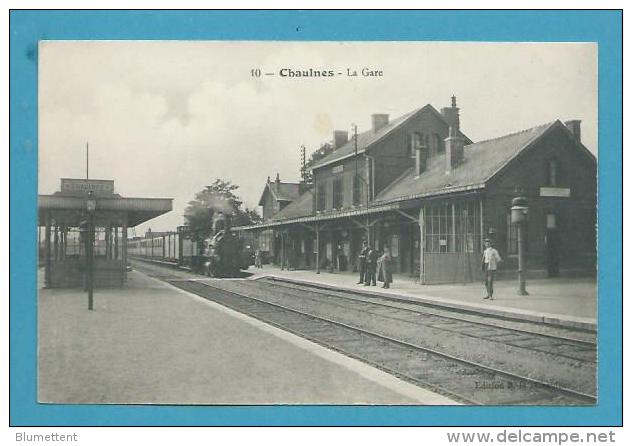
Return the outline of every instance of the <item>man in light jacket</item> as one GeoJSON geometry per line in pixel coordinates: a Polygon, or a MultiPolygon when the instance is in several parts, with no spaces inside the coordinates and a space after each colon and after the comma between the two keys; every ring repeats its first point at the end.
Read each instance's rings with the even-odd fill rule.
{"type": "Polygon", "coordinates": [[[393,282],[392,275],[392,258],[390,254],[390,250],[385,246],[383,255],[379,258],[380,270],[380,274],[382,278],[383,284],[382,288],[390,288],[390,284],[393,282]]]}
{"type": "Polygon", "coordinates": [[[487,296],[483,298],[493,300],[493,287],[494,279],[498,264],[502,261],[502,260],[497,250],[493,248],[490,239],[485,239],[484,243],[485,249],[482,256],[482,270],[485,275],[485,283],[487,292],[487,296]]]}

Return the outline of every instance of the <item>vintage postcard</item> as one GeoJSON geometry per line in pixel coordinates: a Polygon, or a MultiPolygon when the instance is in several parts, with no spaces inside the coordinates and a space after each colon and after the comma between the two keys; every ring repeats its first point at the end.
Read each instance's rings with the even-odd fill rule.
{"type": "Polygon", "coordinates": [[[597,45],[590,43],[154,41],[43,41],[38,47],[39,186],[38,213],[38,401],[44,403],[171,404],[229,405],[233,404],[494,405],[594,405],[597,401],[596,239],[598,139],[597,45]]]}

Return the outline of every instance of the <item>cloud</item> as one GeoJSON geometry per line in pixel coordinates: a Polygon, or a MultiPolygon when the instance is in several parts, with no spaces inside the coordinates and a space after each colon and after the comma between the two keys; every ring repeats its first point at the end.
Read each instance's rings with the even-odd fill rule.
{"type": "Polygon", "coordinates": [[[57,191],[60,177],[83,177],[85,173],[85,144],[89,140],[91,178],[113,178],[118,192],[125,196],[174,197],[174,212],[150,222],[153,230],[171,229],[180,224],[187,201],[216,178],[228,179],[241,186],[239,192],[248,207],[256,207],[265,179],[279,172],[283,180],[298,180],[300,145],[312,150],[331,138],[332,129],[350,130],[352,122],[366,130],[372,113],[385,112],[395,117],[430,102],[438,108],[446,105],[454,92],[458,97],[464,131],[474,140],[490,138],[555,119],[583,119],[582,133],[588,147],[596,151],[596,49],[590,44],[556,44],[548,45],[383,43],[225,42],[45,42],[40,46],[39,111],[39,182],[41,194],[57,191]],[[281,79],[278,75],[256,78],[250,76],[253,68],[276,73],[283,67],[305,69],[383,68],[385,78],[281,79]]]}

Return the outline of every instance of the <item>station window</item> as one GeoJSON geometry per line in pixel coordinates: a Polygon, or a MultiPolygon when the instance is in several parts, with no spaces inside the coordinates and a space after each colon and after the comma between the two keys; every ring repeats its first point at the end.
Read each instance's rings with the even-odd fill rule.
{"type": "Polygon", "coordinates": [[[428,147],[428,137],[422,133],[418,132],[414,132],[408,136],[408,153],[410,157],[414,158],[416,155],[416,147],[428,147]]]}
{"type": "Polygon", "coordinates": [[[338,177],[333,180],[333,201],[332,201],[334,209],[339,209],[343,207],[343,198],[344,194],[343,187],[343,177],[338,177]]]}
{"type": "Polygon", "coordinates": [[[415,157],[416,139],[414,135],[415,134],[408,134],[407,137],[407,148],[408,156],[415,158],[413,157],[415,157]]]}
{"type": "Polygon", "coordinates": [[[425,215],[426,241],[426,251],[434,253],[443,253],[453,251],[454,242],[453,233],[453,222],[452,218],[451,207],[447,203],[427,207],[425,215]]]}
{"type": "Polygon", "coordinates": [[[353,180],[353,205],[357,205],[361,204],[362,196],[362,181],[359,175],[354,175],[353,180]]]}
{"type": "Polygon", "coordinates": [[[326,184],[322,183],[319,183],[317,189],[317,211],[321,211],[325,210],[326,204],[326,184]]]}
{"type": "Polygon", "coordinates": [[[552,159],[548,161],[547,170],[547,176],[548,174],[547,181],[548,185],[554,187],[558,186],[559,176],[559,168],[557,160],[552,159]]]}
{"type": "Polygon", "coordinates": [[[399,256],[399,235],[395,234],[394,233],[391,237],[390,244],[390,252],[392,257],[394,258],[398,258],[399,256]]]}
{"type": "Polygon", "coordinates": [[[470,252],[478,252],[481,243],[479,203],[472,201],[466,202],[444,203],[425,207],[424,217],[425,229],[425,251],[431,253],[470,252]]]}
{"type": "Polygon", "coordinates": [[[270,250],[272,234],[272,231],[268,230],[262,232],[259,237],[259,250],[269,252],[270,250]]]}
{"type": "Polygon", "coordinates": [[[436,153],[441,154],[445,152],[445,143],[443,138],[439,134],[435,133],[433,137],[435,143],[436,153]]]}

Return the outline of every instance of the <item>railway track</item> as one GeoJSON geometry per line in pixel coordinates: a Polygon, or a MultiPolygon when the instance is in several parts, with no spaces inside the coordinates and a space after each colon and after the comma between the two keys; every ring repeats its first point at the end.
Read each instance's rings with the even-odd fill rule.
{"type": "Polygon", "coordinates": [[[419,386],[429,389],[463,403],[478,405],[591,405],[596,403],[595,396],[516,374],[464,359],[362,327],[259,298],[202,281],[170,277],[162,277],[173,285],[240,312],[367,363],[419,386]]]}
{"type": "Polygon", "coordinates": [[[222,280],[200,279],[180,271],[143,263],[139,269],[155,277],[286,330],[325,346],[368,363],[408,381],[468,404],[590,405],[596,403],[594,378],[595,374],[593,332],[546,326],[535,323],[465,313],[399,298],[340,290],[325,289],[271,278],[252,280],[222,280]],[[273,313],[281,310],[310,319],[310,323],[277,320],[273,313]],[[260,301],[268,310],[255,310],[234,306],[237,301],[260,301]],[[563,346],[569,342],[575,350],[562,357],[553,349],[556,343],[563,346]],[[530,338],[520,347],[508,346],[507,341],[515,340],[517,336],[530,338]],[[471,355],[466,345],[485,352],[483,356],[471,355]],[[452,344],[434,344],[437,338],[449,338],[452,344]],[[490,350],[480,345],[494,341],[499,346],[490,350]],[[521,361],[530,367],[526,371],[514,365],[521,361]],[[523,352],[533,352],[538,358],[527,358],[523,352]],[[494,329],[501,329],[514,336],[504,336],[494,329]],[[352,331],[340,336],[335,335],[345,328],[352,331]],[[483,332],[458,333],[468,328],[483,332]],[[320,339],[318,331],[331,335],[320,339]],[[220,293],[224,295],[222,302],[215,298],[220,293]],[[586,353],[576,353],[585,347],[586,353]],[[540,340],[546,345],[536,346],[540,340]],[[546,373],[533,373],[537,369],[546,373]],[[324,328],[317,324],[329,324],[324,328]],[[565,382],[567,376],[574,378],[565,382]]]}
{"type": "Polygon", "coordinates": [[[309,286],[272,278],[263,278],[256,281],[272,287],[277,294],[280,287],[300,293],[300,298],[332,303],[335,298],[335,304],[345,309],[353,309],[361,305],[362,311],[402,322],[410,322],[446,332],[503,344],[584,362],[596,363],[596,345],[594,334],[581,331],[547,327],[548,332],[542,332],[543,328],[536,323],[509,321],[490,316],[484,317],[437,308],[420,303],[372,295],[365,295],[346,291],[322,290],[309,286]]]}

